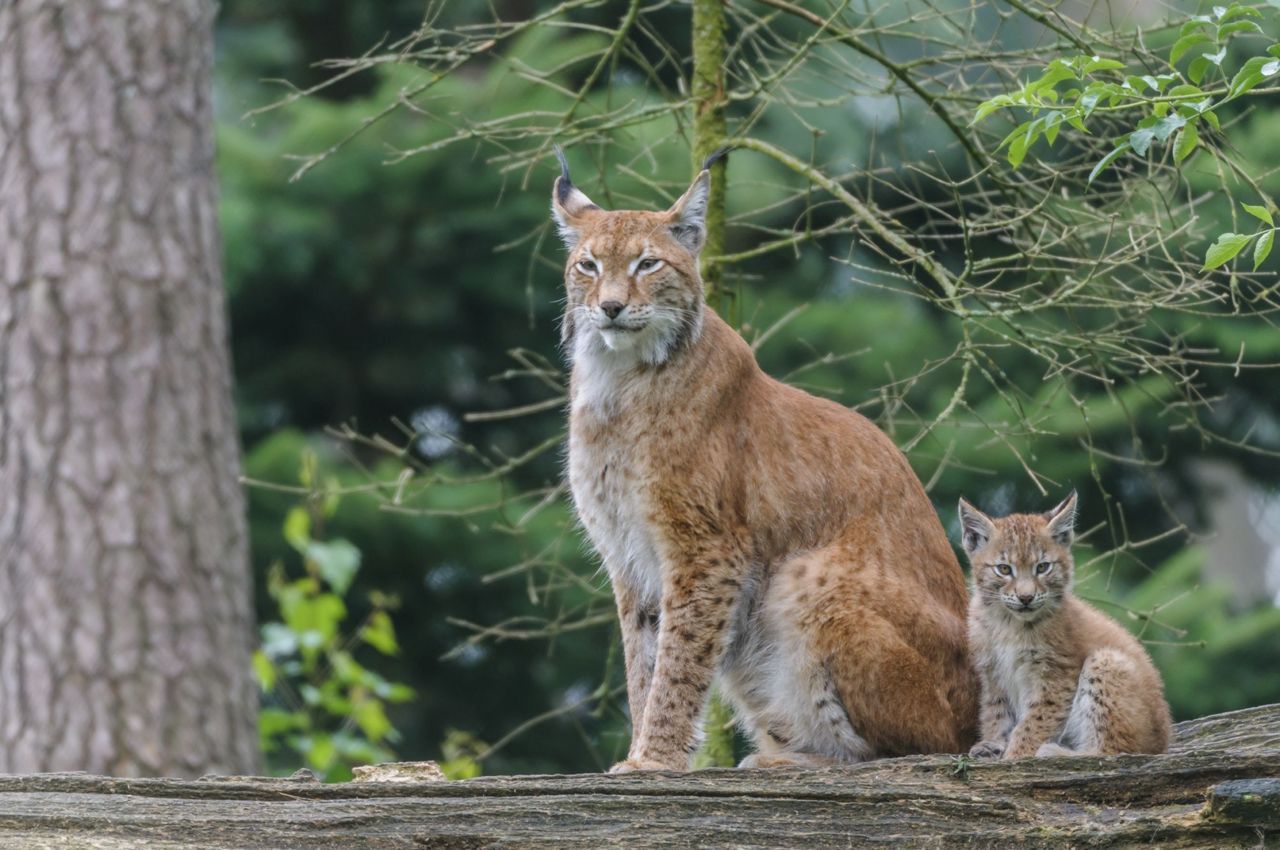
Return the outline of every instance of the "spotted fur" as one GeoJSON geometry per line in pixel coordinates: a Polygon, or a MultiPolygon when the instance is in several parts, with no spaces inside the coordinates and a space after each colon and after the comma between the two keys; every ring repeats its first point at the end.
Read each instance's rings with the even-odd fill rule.
{"type": "Polygon", "coordinates": [[[981,721],[982,740],[971,749],[972,756],[1014,758],[1025,756],[1164,752],[1168,747],[1171,722],[1160,676],[1139,641],[1118,624],[1072,594],[1074,567],[1071,551],[1077,495],[1073,494],[1046,514],[1018,514],[991,519],[962,499],[960,505],[963,544],[971,563],[974,586],[969,619],[970,645],[982,688],[981,721]]]}
{"type": "Polygon", "coordinates": [[[909,753],[965,751],[976,738],[976,682],[966,655],[963,576],[923,488],[898,448],[863,416],[768,378],[741,337],[704,304],[698,267],[709,178],[705,170],[672,208],[663,212],[602,211],[562,174],[553,193],[553,214],[567,246],[565,348],[572,362],[568,475],[578,515],[612,582],[622,630],[633,735],[629,757],[614,770],[687,768],[710,683],[717,676],[759,753],[748,762],[757,766],[842,762],[909,753]]]}

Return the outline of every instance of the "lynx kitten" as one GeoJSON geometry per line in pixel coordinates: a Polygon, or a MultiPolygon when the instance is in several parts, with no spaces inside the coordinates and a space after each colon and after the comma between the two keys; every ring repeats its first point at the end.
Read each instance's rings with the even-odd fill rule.
{"type": "Polygon", "coordinates": [[[970,649],[982,683],[981,741],[972,748],[971,755],[1010,758],[1026,756],[1164,752],[1170,739],[1170,717],[1159,674],[1138,640],[1118,624],[1072,594],[1073,562],[1070,547],[1074,536],[1075,492],[1046,514],[1016,514],[1000,518],[986,516],[961,498],[959,506],[964,548],[971,563],[974,587],[969,616],[970,649]]]}

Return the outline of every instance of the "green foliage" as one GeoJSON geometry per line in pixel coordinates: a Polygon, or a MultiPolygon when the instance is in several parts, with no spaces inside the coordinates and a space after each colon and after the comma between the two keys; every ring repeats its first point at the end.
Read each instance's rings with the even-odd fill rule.
{"type": "MultiPolygon", "coordinates": [[[[362,626],[349,630],[346,597],[360,567],[360,551],[344,539],[317,540],[315,526],[335,513],[339,501],[330,495],[289,510],[283,525],[283,536],[301,559],[303,575],[291,578],[279,561],[269,571],[268,588],[281,619],[261,624],[261,646],[253,656],[253,670],[266,699],[258,720],[263,749],[277,770],[287,773],[297,766],[292,759],[300,759],[329,782],[347,779],[353,766],[394,760],[390,746],[400,739],[386,711],[389,704],[409,702],[414,696],[413,688],[388,680],[356,659],[362,647],[373,650],[373,657],[398,655],[399,649],[389,611],[395,600],[375,595],[372,609],[362,626]]],[[[304,463],[304,483],[311,484],[315,465],[313,456],[304,463]]]]}
{"type": "Polygon", "coordinates": [[[1210,247],[1207,253],[1204,265],[1204,269],[1211,269],[1226,264],[1250,244],[1254,242],[1253,257],[1253,269],[1257,270],[1270,254],[1277,229],[1272,211],[1267,207],[1245,203],[1240,205],[1248,214],[1262,223],[1253,234],[1243,234],[1231,232],[1221,234],[1210,247]]]}
{"type": "MultiPolygon", "coordinates": [[[[1280,80],[1280,43],[1273,43],[1240,62],[1232,74],[1226,64],[1238,37],[1267,35],[1255,19],[1263,16],[1256,7],[1236,3],[1214,7],[1209,15],[1193,15],[1181,26],[1177,39],[1168,50],[1166,72],[1131,74],[1123,62],[1094,55],[1052,59],[1040,76],[1023,84],[1017,91],[987,99],[975,110],[974,124],[1001,110],[1017,108],[1029,111],[1032,117],[1016,126],[1001,143],[1009,163],[1017,169],[1032,146],[1042,137],[1052,147],[1064,123],[1085,134],[1091,119],[1102,113],[1132,125],[1132,130],[1114,139],[1114,148],[1099,161],[1088,176],[1091,183],[1125,154],[1147,157],[1158,146],[1167,146],[1176,164],[1184,162],[1198,149],[1225,160],[1229,155],[1218,147],[1201,145],[1202,124],[1215,133],[1223,133],[1222,113],[1232,102],[1249,94],[1264,82],[1280,80]],[[1180,69],[1182,59],[1191,59],[1180,69]]],[[[1244,203],[1243,207],[1268,225],[1254,234],[1222,233],[1207,250],[1203,270],[1225,265],[1256,239],[1252,268],[1257,269],[1270,253],[1275,227],[1268,209],[1244,203]]]]}
{"type": "Polygon", "coordinates": [[[438,764],[446,777],[452,780],[460,780],[474,778],[482,774],[481,759],[489,748],[487,744],[472,734],[455,728],[449,728],[441,747],[443,758],[438,764]]]}

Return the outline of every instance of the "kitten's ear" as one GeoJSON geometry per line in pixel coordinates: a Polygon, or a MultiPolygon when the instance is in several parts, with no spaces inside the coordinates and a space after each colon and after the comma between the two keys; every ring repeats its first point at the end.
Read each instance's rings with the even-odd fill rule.
{"type": "Polygon", "coordinates": [[[962,532],[962,546],[967,555],[971,555],[987,543],[994,534],[994,525],[991,519],[964,499],[960,497],[958,509],[962,532]]]}
{"type": "Polygon", "coordinates": [[[1069,546],[1073,542],[1075,526],[1077,502],[1077,495],[1074,488],[1069,496],[1058,505],[1043,515],[1047,522],[1047,529],[1055,541],[1064,546],[1069,546]]]}
{"type": "Polygon", "coordinates": [[[555,144],[554,149],[561,168],[561,174],[556,180],[553,188],[552,211],[559,233],[567,248],[572,249],[578,242],[584,218],[592,212],[601,209],[572,183],[566,158],[559,146],[555,144]]]}
{"type": "Polygon", "coordinates": [[[673,238],[692,253],[697,254],[703,246],[706,236],[706,217],[710,188],[710,172],[705,167],[698,175],[690,187],[673,205],[667,212],[669,220],[669,229],[673,238]]]}

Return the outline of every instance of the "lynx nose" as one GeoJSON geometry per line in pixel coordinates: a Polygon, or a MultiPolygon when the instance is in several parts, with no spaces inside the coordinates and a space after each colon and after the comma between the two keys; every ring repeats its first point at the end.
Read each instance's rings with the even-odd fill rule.
{"type": "Polygon", "coordinates": [[[622,312],[626,305],[618,301],[611,300],[600,303],[600,308],[611,320],[616,318],[622,312]]]}
{"type": "Polygon", "coordinates": [[[1031,603],[1034,599],[1034,594],[1030,594],[1026,595],[1019,593],[1017,597],[1023,606],[1024,607],[1029,607],[1031,603]]]}

